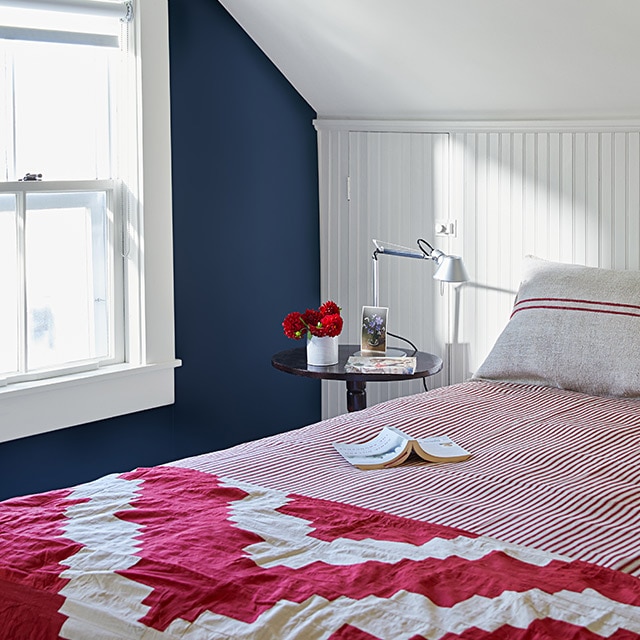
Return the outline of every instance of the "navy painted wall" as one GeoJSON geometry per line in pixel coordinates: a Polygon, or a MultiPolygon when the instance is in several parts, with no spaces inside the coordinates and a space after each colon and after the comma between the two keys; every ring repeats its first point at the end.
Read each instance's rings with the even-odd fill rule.
{"type": "Polygon", "coordinates": [[[320,382],[283,374],[270,367],[272,353],[295,345],[282,335],[280,323],[287,312],[319,305],[319,254],[316,139],[312,123],[315,114],[216,0],[170,0],[170,23],[176,323],[177,355],[184,363],[176,372],[176,404],[158,409],[0,444],[0,499],[84,482],[108,473],[160,463],[308,424],[320,418],[320,382]]]}

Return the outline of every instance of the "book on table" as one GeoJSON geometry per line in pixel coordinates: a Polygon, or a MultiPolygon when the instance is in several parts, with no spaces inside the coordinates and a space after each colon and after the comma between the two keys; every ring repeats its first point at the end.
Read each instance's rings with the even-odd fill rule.
{"type": "Polygon", "coordinates": [[[414,375],[417,362],[417,358],[413,356],[390,357],[376,356],[360,356],[352,355],[348,359],[345,365],[345,371],[351,373],[378,373],[408,375],[414,375]]]}
{"type": "Polygon", "coordinates": [[[344,458],[354,466],[362,470],[378,469],[397,466],[407,460],[412,453],[429,462],[454,462],[467,460],[472,454],[454,442],[447,436],[436,436],[424,438],[415,438],[394,427],[385,426],[377,436],[364,443],[346,443],[334,442],[333,446],[344,458]]]}

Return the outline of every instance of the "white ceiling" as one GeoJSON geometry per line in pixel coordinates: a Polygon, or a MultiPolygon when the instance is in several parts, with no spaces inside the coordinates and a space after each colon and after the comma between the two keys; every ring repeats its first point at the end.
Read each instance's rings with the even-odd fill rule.
{"type": "Polygon", "coordinates": [[[640,0],[219,0],[321,117],[344,118],[438,119],[637,118],[640,114],[640,0]]]}

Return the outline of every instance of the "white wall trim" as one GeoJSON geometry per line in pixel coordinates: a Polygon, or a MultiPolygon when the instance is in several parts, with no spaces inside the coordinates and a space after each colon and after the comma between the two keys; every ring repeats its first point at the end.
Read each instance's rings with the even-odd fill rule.
{"type": "Polygon", "coordinates": [[[142,280],[139,294],[143,301],[143,316],[142,359],[147,363],[168,361],[175,357],[174,322],[172,204],[171,150],[168,0],[137,0],[137,25],[140,42],[140,57],[139,80],[141,84],[141,100],[142,125],[139,129],[139,184],[144,246],[139,248],[143,251],[142,280]]]}
{"type": "Polygon", "coordinates": [[[142,366],[117,365],[94,371],[79,373],[27,384],[16,384],[0,389],[0,442],[43,433],[67,427],[170,404],[174,402],[174,368],[181,364],[178,360],[142,366]]]}
{"type": "Polygon", "coordinates": [[[640,119],[624,120],[620,119],[592,120],[470,120],[466,121],[456,120],[379,120],[357,119],[336,119],[320,117],[314,120],[315,130],[378,132],[445,133],[489,133],[498,132],[502,133],[513,132],[521,133],[536,132],[555,133],[578,132],[633,132],[640,131],[640,119]]]}

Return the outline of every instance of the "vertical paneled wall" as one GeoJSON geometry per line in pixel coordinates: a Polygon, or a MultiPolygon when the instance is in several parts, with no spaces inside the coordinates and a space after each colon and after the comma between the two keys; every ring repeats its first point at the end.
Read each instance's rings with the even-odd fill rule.
{"type": "Polygon", "coordinates": [[[452,362],[452,381],[464,380],[480,365],[507,320],[519,281],[522,257],[529,254],[552,260],[621,269],[640,269],[640,138],[637,131],[574,131],[558,132],[530,132],[451,133],[451,179],[452,205],[460,220],[459,235],[452,243],[464,257],[473,280],[458,291],[459,317],[454,348],[457,355],[452,362]]]}
{"type": "MultiPolygon", "coordinates": [[[[319,123],[322,295],[335,297],[345,308],[346,325],[344,341],[357,342],[361,306],[369,303],[371,287],[371,237],[406,245],[421,236],[445,251],[463,255],[472,280],[459,287],[448,286],[443,297],[432,279],[430,263],[389,257],[381,265],[381,304],[390,307],[390,323],[396,331],[414,340],[420,349],[440,354],[446,359],[443,373],[430,381],[433,386],[466,380],[484,359],[507,320],[519,282],[522,257],[529,254],[558,261],[624,269],[640,269],[640,136],[637,124],[623,125],[529,123],[515,126],[508,123],[477,126],[454,123],[319,123]],[[452,238],[433,238],[435,220],[456,220],[458,233],[452,238]],[[347,193],[347,176],[352,184],[347,193]]],[[[422,389],[419,385],[381,384],[368,386],[369,404],[422,389]]],[[[344,412],[344,385],[330,382],[323,389],[323,416],[344,412]]]]}
{"type": "MultiPolygon", "coordinates": [[[[321,228],[322,298],[331,297],[342,306],[346,321],[341,341],[359,345],[362,306],[373,304],[372,259],[374,239],[415,248],[418,237],[431,241],[436,219],[445,219],[448,203],[448,134],[320,131],[321,228]]],[[[445,338],[446,324],[445,301],[440,299],[433,275],[435,265],[428,261],[381,255],[379,262],[379,306],[389,307],[388,330],[408,339],[421,350],[438,353],[445,338]]],[[[401,395],[418,392],[423,389],[421,381],[372,383],[367,386],[368,405],[401,395]]],[[[345,383],[328,382],[323,387],[323,416],[334,415],[346,410],[345,383]]],[[[389,347],[411,347],[401,340],[390,338],[389,347]]],[[[429,381],[432,386],[442,384],[440,374],[429,381]]]]}

